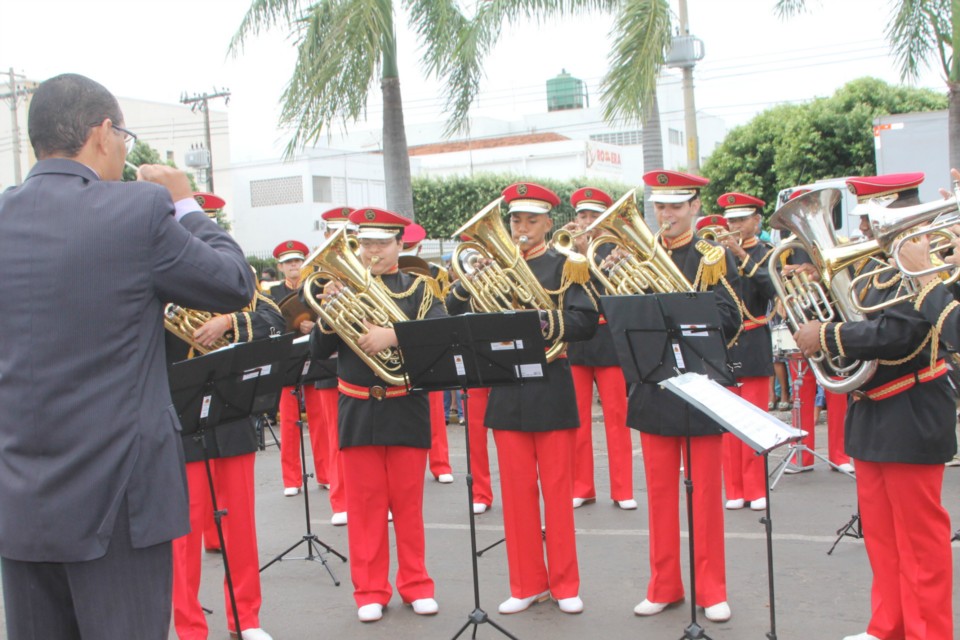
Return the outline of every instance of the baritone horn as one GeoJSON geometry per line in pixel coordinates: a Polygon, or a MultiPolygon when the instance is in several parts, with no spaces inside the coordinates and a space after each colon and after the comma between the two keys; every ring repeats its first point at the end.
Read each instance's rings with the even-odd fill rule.
{"type": "Polygon", "coordinates": [[[303,268],[311,271],[302,284],[306,302],[331,329],[383,380],[394,387],[406,385],[406,378],[402,370],[402,359],[398,349],[391,347],[371,356],[365,353],[357,340],[368,332],[365,321],[381,327],[392,327],[393,323],[409,320],[387,292],[382,282],[376,280],[362,263],[356,252],[357,241],[347,235],[347,228],[343,227],[325,241],[305,259],[303,268]],[[336,280],[342,284],[342,288],[321,302],[312,292],[312,286],[319,280],[336,280]]]}
{"type": "Polygon", "coordinates": [[[194,335],[201,326],[218,314],[199,310],[189,309],[169,302],[164,308],[163,312],[165,329],[178,338],[189,345],[196,353],[205,354],[230,345],[230,341],[223,337],[217,338],[211,346],[205,347],[195,340],[194,335]]]}
{"type": "Polygon", "coordinates": [[[625,295],[693,291],[693,287],[667,253],[660,247],[659,237],[663,230],[654,234],[645,223],[640,213],[636,198],[636,188],[629,191],[606,210],[585,231],[602,231],[592,240],[587,250],[587,262],[592,274],[600,281],[609,295],[625,295]],[[598,248],[611,243],[620,256],[606,274],[596,260],[598,248]]]}
{"type": "MultiPolygon", "coordinates": [[[[846,321],[861,321],[865,317],[854,305],[851,278],[847,267],[855,261],[879,252],[879,248],[869,243],[854,243],[839,245],[830,218],[831,212],[842,196],[839,189],[823,189],[804,194],[785,204],[774,213],[770,220],[770,226],[775,229],[790,231],[795,237],[780,244],[770,255],[768,266],[772,281],[794,333],[806,322],[816,320],[823,322],[846,321]],[[781,255],[790,250],[802,250],[807,253],[820,276],[820,283],[803,274],[784,276],[780,273],[781,255]]],[[[834,393],[843,394],[859,388],[873,376],[877,368],[877,360],[864,361],[852,360],[819,352],[809,358],[809,364],[821,386],[834,393]]]]}
{"type": "MultiPolygon", "coordinates": [[[[452,268],[478,308],[485,312],[492,313],[519,310],[556,310],[556,305],[525,262],[518,248],[502,222],[500,197],[483,208],[453,234],[456,239],[465,234],[472,239],[461,243],[454,249],[451,260],[452,268]]],[[[546,354],[546,359],[549,363],[564,353],[567,344],[557,338],[549,347],[546,354]]],[[[575,253],[569,259],[584,259],[575,253]]]]}

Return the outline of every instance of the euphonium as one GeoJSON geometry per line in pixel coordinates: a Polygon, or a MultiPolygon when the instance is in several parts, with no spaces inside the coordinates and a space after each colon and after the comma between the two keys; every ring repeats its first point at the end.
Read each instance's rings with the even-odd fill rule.
{"type": "MultiPolygon", "coordinates": [[[[524,309],[555,310],[555,304],[529,268],[502,221],[500,204],[504,198],[499,197],[485,207],[454,233],[454,237],[468,235],[472,240],[462,242],[454,249],[451,262],[455,273],[471,296],[477,307],[483,311],[492,313],[524,309]],[[490,262],[482,267],[485,260],[490,262]]],[[[547,349],[546,358],[549,363],[564,352],[566,344],[558,339],[547,349]]]]}
{"type": "Polygon", "coordinates": [[[196,351],[202,355],[229,345],[230,341],[222,337],[217,339],[212,346],[206,347],[197,342],[194,336],[195,332],[204,324],[216,315],[210,312],[189,309],[170,303],[164,306],[164,325],[166,329],[178,338],[190,345],[196,351]]]}
{"type": "MultiPolygon", "coordinates": [[[[817,320],[822,322],[843,321],[860,321],[865,318],[852,304],[851,277],[847,268],[850,264],[877,251],[876,247],[855,243],[839,245],[830,218],[831,212],[842,195],[838,189],[822,189],[802,195],[780,207],[770,219],[771,228],[791,231],[796,238],[786,240],[771,253],[768,265],[772,280],[791,327],[795,333],[806,321],[817,320]],[[780,272],[781,256],[786,250],[805,250],[820,275],[821,282],[815,282],[804,276],[784,278],[780,272]]],[[[840,356],[831,356],[820,352],[809,358],[809,363],[820,385],[831,392],[842,394],[852,391],[866,383],[875,373],[878,361],[852,361],[840,356]]]]}
{"type": "Polygon", "coordinates": [[[610,295],[627,295],[647,293],[664,293],[693,291],[693,287],[659,243],[659,234],[652,233],[640,214],[635,189],[622,196],[585,230],[602,229],[604,233],[594,238],[589,245],[586,258],[591,271],[604,286],[610,295]],[[619,249],[620,259],[606,274],[596,262],[596,253],[599,247],[609,242],[619,249]]]}
{"type": "Polygon", "coordinates": [[[356,254],[356,240],[347,235],[347,228],[343,227],[330,237],[307,257],[302,269],[309,269],[309,273],[303,281],[306,302],[318,315],[382,380],[394,386],[405,386],[406,378],[402,371],[402,360],[397,348],[388,348],[371,357],[358,346],[358,339],[367,333],[365,321],[381,327],[392,327],[393,323],[409,320],[385,290],[383,284],[372,276],[356,254]],[[313,293],[312,284],[321,280],[338,280],[344,287],[321,303],[313,293]]]}

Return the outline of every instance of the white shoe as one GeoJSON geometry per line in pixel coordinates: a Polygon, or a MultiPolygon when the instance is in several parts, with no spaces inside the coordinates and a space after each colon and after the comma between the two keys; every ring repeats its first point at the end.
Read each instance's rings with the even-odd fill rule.
{"type": "Polygon", "coordinates": [[[438,611],[438,604],[435,599],[431,598],[416,599],[410,604],[417,615],[435,615],[438,611]]]}
{"type": "Polygon", "coordinates": [[[850,474],[855,474],[855,470],[854,465],[848,462],[838,465],[838,470],[850,474]]]}
{"type": "Polygon", "coordinates": [[[283,493],[284,497],[292,497],[297,496],[300,492],[300,487],[285,487],[283,493]]]}
{"type": "Polygon", "coordinates": [[[479,515],[484,513],[489,509],[488,505],[481,503],[473,503],[472,507],[474,515],[479,515]]]}
{"type": "Polygon", "coordinates": [[[572,503],[574,509],[578,508],[586,504],[594,503],[596,500],[596,498],[584,498],[574,497],[572,503]]]}
{"type": "Polygon", "coordinates": [[[347,512],[334,512],[331,518],[331,524],[334,526],[343,526],[347,525],[347,512]]]}
{"type": "Polygon", "coordinates": [[[880,640],[880,639],[866,632],[862,632],[862,633],[854,635],[846,636],[842,640],[880,640]]]}
{"type": "Polygon", "coordinates": [[[449,484],[454,482],[454,478],[452,474],[441,474],[437,477],[437,481],[442,484],[449,484]]]}
{"type": "Polygon", "coordinates": [[[524,611],[529,608],[532,604],[542,602],[549,598],[549,590],[542,593],[525,598],[520,598],[510,597],[499,605],[498,610],[500,614],[514,614],[524,611]]]}
{"type": "Polygon", "coordinates": [[[707,619],[714,622],[727,622],[731,617],[731,611],[728,603],[725,601],[714,605],[704,608],[704,614],[707,619]]]}
{"type": "Polygon", "coordinates": [[[272,640],[272,636],[271,636],[261,628],[242,629],[240,636],[241,640],[272,640]]]}
{"type": "Polygon", "coordinates": [[[325,490],[329,490],[330,488],[330,484],[328,483],[319,483],[318,485],[320,489],[325,490]]]}
{"type": "Polygon", "coordinates": [[[361,622],[372,622],[380,620],[383,614],[383,605],[376,603],[360,606],[358,612],[358,617],[361,622]]]}
{"type": "Polygon", "coordinates": [[[634,499],[629,499],[627,500],[616,501],[617,506],[621,509],[626,510],[634,510],[638,508],[638,502],[634,499]]]}
{"type": "Polygon", "coordinates": [[[635,615],[642,616],[650,616],[658,614],[665,610],[669,605],[671,603],[658,603],[652,602],[645,598],[642,602],[635,606],[634,611],[635,615]]]}
{"type": "Polygon", "coordinates": [[[557,602],[561,611],[570,614],[578,614],[582,612],[584,608],[582,599],[578,596],[568,598],[558,599],[557,602]]]}
{"type": "Polygon", "coordinates": [[[767,501],[765,497],[754,500],[750,500],[750,509],[754,511],[765,511],[767,506],[767,501]]]}
{"type": "Polygon", "coordinates": [[[388,510],[387,519],[388,522],[393,522],[393,515],[391,510],[388,510]]]}
{"type": "Polygon", "coordinates": [[[745,503],[744,499],[732,499],[725,502],[725,508],[729,510],[736,510],[744,508],[745,503]]]}

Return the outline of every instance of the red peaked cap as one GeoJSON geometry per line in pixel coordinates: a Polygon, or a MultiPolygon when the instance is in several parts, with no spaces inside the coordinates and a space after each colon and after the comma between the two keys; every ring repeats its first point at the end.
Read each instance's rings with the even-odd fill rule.
{"type": "Polygon", "coordinates": [[[789,194],[788,201],[792,200],[802,195],[811,191],[810,189],[799,189],[789,194]]]}
{"type": "Polygon", "coordinates": [[[349,221],[349,216],[354,209],[347,207],[337,207],[324,212],[320,216],[325,222],[338,222],[345,223],[349,221]]]}
{"type": "Polygon", "coordinates": [[[416,223],[411,223],[404,228],[402,239],[404,250],[410,250],[426,238],[426,231],[422,226],[416,223]]]}
{"type": "Polygon", "coordinates": [[[369,207],[363,207],[355,210],[349,215],[349,221],[358,225],[358,238],[386,239],[395,237],[411,223],[409,219],[384,209],[369,207]]]}
{"type": "Polygon", "coordinates": [[[533,183],[516,183],[509,186],[502,191],[502,195],[508,206],[508,213],[523,212],[537,214],[548,214],[552,208],[560,204],[560,199],[554,192],[547,188],[533,183]]]}
{"type": "Polygon", "coordinates": [[[879,176],[855,177],[848,178],[846,183],[850,192],[856,195],[860,204],[870,199],[895,194],[912,189],[916,189],[924,180],[925,174],[921,172],[913,172],[911,173],[887,174],[879,176]]]}
{"type": "Polygon", "coordinates": [[[584,210],[602,212],[612,205],[613,199],[602,190],[592,187],[583,187],[572,194],[570,200],[571,204],[577,212],[584,210]]]}
{"type": "Polygon", "coordinates": [[[724,209],[724,214],[726,218],[731,219],[749,216],[761,212],[766,203],[759,198],[742,193],[736,192],[728,192],[720,196],[717,200],[718,205],[724,209]]]}
{"type": "Polygon", "coordinates": [[[301,242],[293,240],[288,240],[277,245],[273,252],[273,256],[280,262],[284,262],[293,259],[304,259],[309,251],[307,245],[301,242]]]}
{"type": "Polygon", "coordinates": [[[699,219],[696,224],[696,230],[699,231],[708,226],[719,226],[725,229],[729,229],[727,219],[722,216],[715,214],[711,215],[705,216],[699,219]]]}
{"type": "Polygon", "coordinates": [[[197,192],[192,195],[201,208],[206,212],[215,211],[221,209],[225,206],[225,200],[215,194],[202,192],[197,192]]]}
{"type": "Polygon", "coordinates": [[[707,178],[675,171],[661,169],[645,173],[643,177],[644,183],[651,187],[651,201],[663,203],[679,203],[688,201],[699,194],[699,190],[711,182],[707,178]]]}

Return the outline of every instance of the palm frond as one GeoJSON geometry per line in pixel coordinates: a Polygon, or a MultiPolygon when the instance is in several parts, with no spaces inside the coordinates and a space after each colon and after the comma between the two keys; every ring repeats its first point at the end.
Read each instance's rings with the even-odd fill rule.
{"type": "Polygon", "coordinates": [[[609,57],[610,66],[601,84],[601,93],[605,104],[604,117],[608,120],[623,118],[642,121],[645,113],[645,105],[655,92],[657,78],[664,61],[664,55],[671,42],[671,15],[668,0],[625,0],[610,38],[616,44],[609,57]]]}
{"type": "Polygon", "coordinates": [[[282,24],[289,27],[301,16],[301,0],[253,0],[239,27],[231,39],[228,48],[228,54],[237,55],[242,51],[243,44],[248,37],[257,35],[275,26],[282,24]]]}
{"type": "Polygon", "coordinates": [[[781,19],[786,19],[804,12],[807,11],[806,0],[777,0],[774,9],[774,14],[781,19]]]}
{"type": "Polygon", "coordinates": [[[897,11],[887,28],[886,35],[892,50],[900,68],[901,80],[914,79],[928,62],[928,58],[934,50],[940,52],[941,35],[944,23],[949,25],[950,0],[901,0],[897,11]],[[945,14],[946,20],[942,18],[945,14]]]}
{"type": "Polygon", "coordinates": [[[392,33],[392,7],[385,0],[327,0],[313,5],[306,16],[297,22],[298,34],[296,42],[298,50],[297,60],[291,79],[282,96],[281,125],[293,128],[294,135],[287,147],[288,155],[319,138],[321,131],[335,120],[356,121],[364,114],[370,89],[380,70],[385,35],[392,33]]]}

